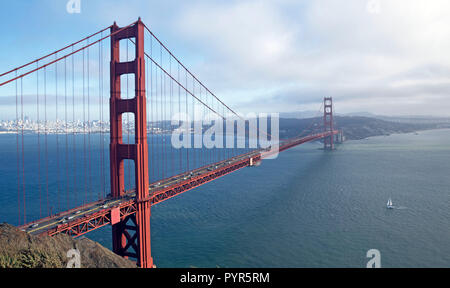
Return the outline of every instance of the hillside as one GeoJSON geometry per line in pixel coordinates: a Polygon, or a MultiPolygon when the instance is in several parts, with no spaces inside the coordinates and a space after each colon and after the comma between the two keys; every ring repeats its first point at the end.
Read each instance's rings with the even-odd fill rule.
{"type": "MultiPolygon", "coordinates": [[[[346,140],[356,140],[374,136],[388,135],[396,133],[408,133],[416,131],[434,129],[439,128],[450,127],[450,123],[446,126],[441,123],[436,123],[432,122],[426,123],[410,123],[387,121],[375,118],[355,116],[335,116],[336,129],[343,129],[346,140]]],[[[296,119],[290,119],[280,118],[280,138],[287,138],[294,137],[300,134],[302,135],[306,135],[314,131],[321,131],[323,126],[322,122],[322,118],[296,119]],[[318,125],[310,127],[312,123],[321,123],[318,125]]]]}
{"type": "Polygon", "coordinates": [[[80,256],[80,260],[81,268],[134,268],[137,266],[131,261],[120,257],[98,243],[86,238],[76,239],[66,235],[58,235],[54,237],[42,236],[31,236],[15,227],[8,224],[0,224],[0,268],[66,268],[69,259],[66,253],[71,249],[78,249],[80,256]]]}

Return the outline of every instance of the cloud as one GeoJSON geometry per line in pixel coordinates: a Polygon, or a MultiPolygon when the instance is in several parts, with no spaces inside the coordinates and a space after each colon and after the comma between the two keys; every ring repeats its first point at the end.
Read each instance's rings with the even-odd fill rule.
{"type": "Polygon", "coordinates": [[[445,109],[436,110],[435,100],[450,108],[450,100],[446,93],[450,83],[450,17],[450,2],[442,0],[430,2],[421,1],[379,0],[379,13],[371,13],[367,6],[367,2],[358,0],[340,1],[238,1],[213,3],[197,2],[182,9],[173,29],[179,31],[183,40],[198,53],[205,55],[200,61],[194,61],[193,71],[220,96],[237,108],[245,104],[264,111],[275,109],[282,111],[291,111],[314,101],[319,103],[322,96],[334,96],[337,103],[342,102],[340,109],[351,111],[361,111],[362,107],[372,113],[425,114],[441,113],[450,115],[445,109]],[[385,107],[386,100],[392,107],[385,107]],[[359,107],[350,103],[358,103],[359,107]]]}
{"type": "Polygon", "coordinates": [[[143,20],[155,33],[209,89],[236,111],[249,112],[285,112],[317,109],[323,96],[333,96],[339,113],[365,111],[380,114],[437,114],[450,116],[444,107],[450,107],[450,98],[447,94],[450,81],[450,5],[448,0],[425,1],[421,0],[317,0],[313,1],[291,0],[208,1],[204,0],[182,1],[151,1],[129,0],[83,1],[81,15],[68,15],[63,5],[54,0],[48,0],[33,6],[33,12],[24,13],[10,5],[9,13],[13,16],[30,17],[29,23],[39,23],[33,31],[33,25],[17,26],[21,29],[5,35],[5,43],[0,61],[5,67],[33,59],[116,21],[119,26],[127,25],[141,16],[143,20]],[[19,43],[18,35],[29,43],[40,43],[36,47],[19,43]],[[52,19],[58,19],[58,25],[54,26],[52,19]]]}

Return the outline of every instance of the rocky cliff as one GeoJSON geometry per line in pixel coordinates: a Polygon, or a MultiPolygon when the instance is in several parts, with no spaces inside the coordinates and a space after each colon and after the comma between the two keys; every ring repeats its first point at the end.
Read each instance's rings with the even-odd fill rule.
{"type": "Polygon", "coordinates": [[[110,250],[87,238],[83,238],[75,239],[66,235],[58,235],[54,237],[44,236],[32,236],[8,224],[0,224],[0,268],[66,268],[68,263],[77,264],[82,268],[135,268],[136,264],[115,254],[110,250]]]}

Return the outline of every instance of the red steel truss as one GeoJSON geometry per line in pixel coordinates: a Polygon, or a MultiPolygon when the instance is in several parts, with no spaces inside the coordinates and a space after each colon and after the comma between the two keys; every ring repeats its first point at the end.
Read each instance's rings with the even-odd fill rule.
{"type": "MultiPolygon", "coordinates": [[[[190,190],[200,186],[238,170],[258,162],[272,154],[277,152],[277,150],[272,151],[258,152],[250,152],[244,155],[243,159],[220,167],[203,174],[194,176],[189,179],[177,183],[166,188],[162,188],[154,192],[146,198],[139,200],[127,197],[135,191],[131,191],[123,195],[123,201],[118,205],[103,209],[100,211],[89,215],[85,217],[74,220],[47,231],[44,234],[52,236],[61,233],[70,235],[76,237],[109,224],[114,226],[118,223],[124,223],[133,219],[132,216],[137,212],[137,203],[142,202],[149,203],[155,205],[190,190]]],[[[325,132],[304,137],[299,139],[295,139],[282,144],[278,150],[280,152],[304,143],[335,135],[339,132],[335,130],[330,132],[325,132]]],[[[128,246],[132,245],[130,241],[134,238],[127,232],[125,235],[128,246]]],[[[223,161],[215,164],[229,163],[227,161],[223,161]]],[[[126,256],[134,255],[128,251],[126,256]]]]}
{"type": "Polygon", "coordinates": [[[115,224],[125,222],[129,216],[134,215],[137,211],[137,203],[141,202],[150,203],[154,205],[162,202],[180,194],[202,185],[240,169],[251,165],[251,161],[254,163],[261,160],[261,155],[258,154],[222,167],[204,174],[196,176],[166,188],[157,191],[152,195],[145,199],[139,200],[126,200],[116,206],[110,207],[89,215],[85,217],[70,221],[44,233],[51,236],[62,233],[77,237],[108,224],[115,224]],[[114,214],[119,214],[115,218],[114,214]]]}

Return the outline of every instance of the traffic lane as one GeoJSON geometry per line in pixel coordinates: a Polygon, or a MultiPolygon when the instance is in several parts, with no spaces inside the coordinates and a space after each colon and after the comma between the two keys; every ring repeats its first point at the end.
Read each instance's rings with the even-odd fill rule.
{"type": "MultiPolygon", "coordinates": [[[[107,199],[103,202],[78,209],[69,213],[62,214],[43,222],[36,222],[29,226],[25,231],[33,234],[42,233],[44,229],[49,230],[55,228],[60,224],[64,224],[68,222],[88,215],[101,209],[114,208],[110,205],[118,204],[135,196],[135,192],[132,192],[123,198],[114,200],[115,199],[107,199]]],[[[158,182],[152,186],[158,186],[149,190],[152,192],[167,188],[171,185],[191,178],[224,166],[230,164],[240,161],[247,158],[257,156],[260,152],[252,152],[231,158],[232,160],[228,159],[211,165],[204,168],[196,169],[181,175],[167,179],[169,180],[158,182]]]]}

